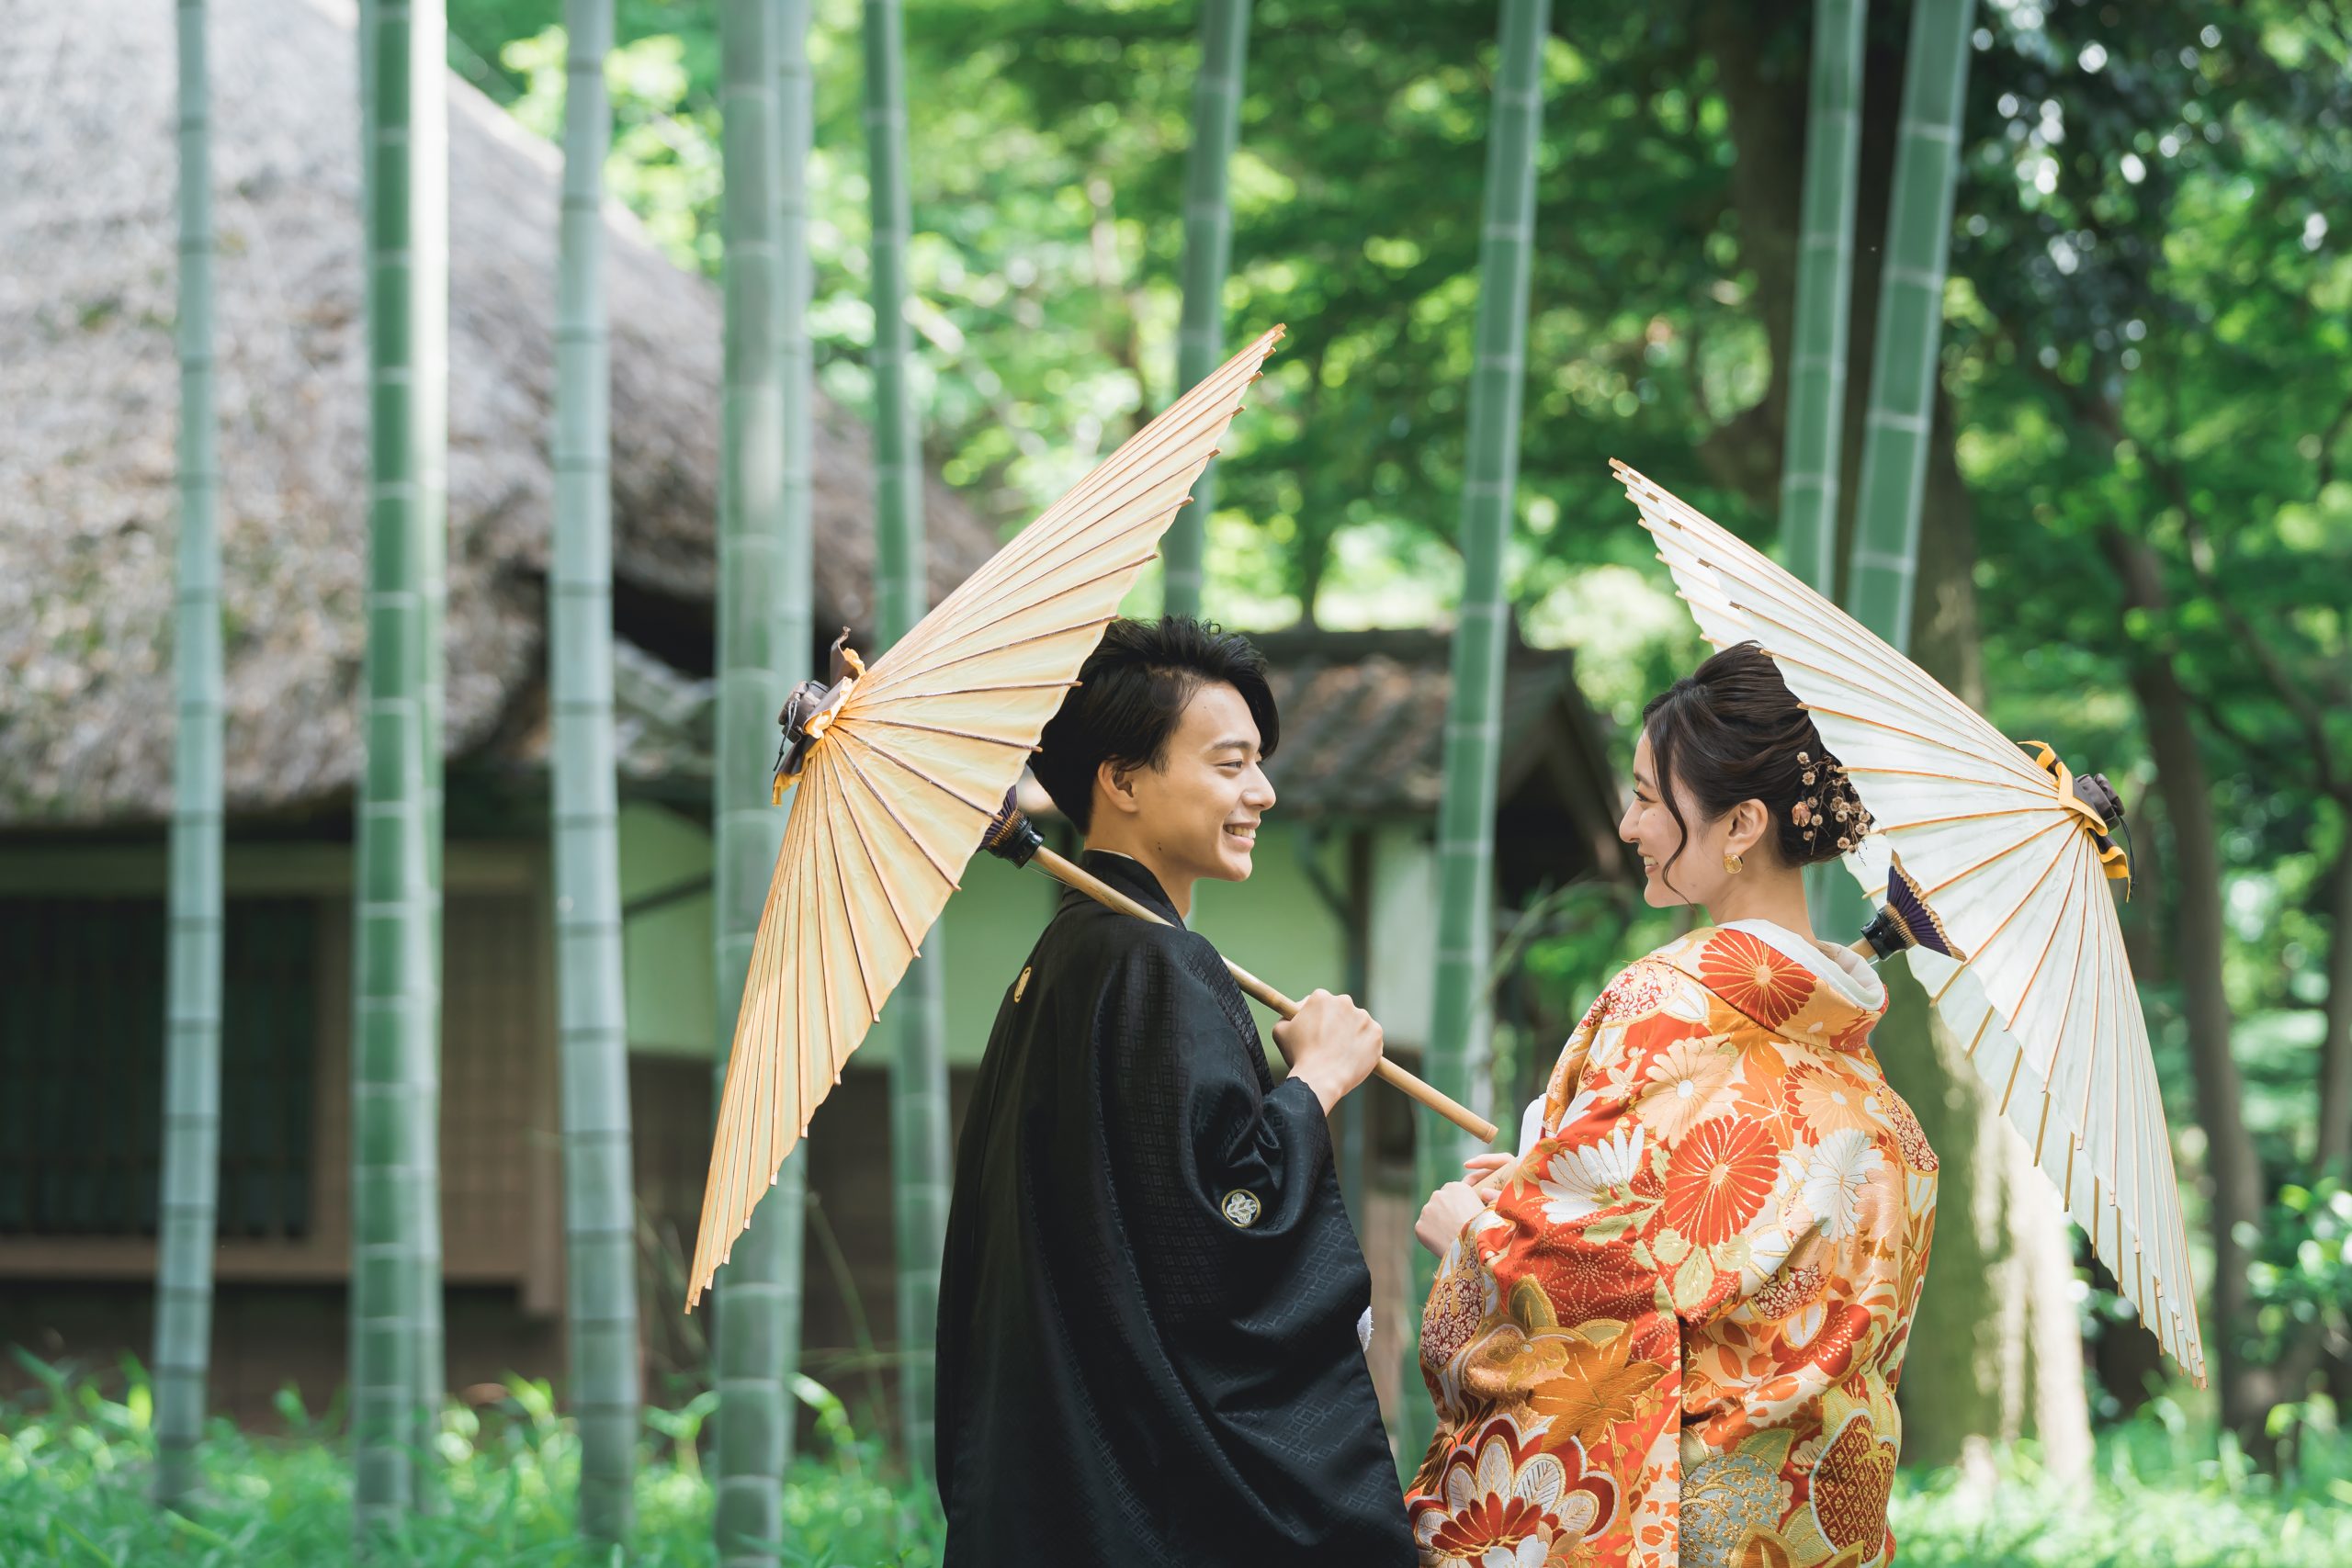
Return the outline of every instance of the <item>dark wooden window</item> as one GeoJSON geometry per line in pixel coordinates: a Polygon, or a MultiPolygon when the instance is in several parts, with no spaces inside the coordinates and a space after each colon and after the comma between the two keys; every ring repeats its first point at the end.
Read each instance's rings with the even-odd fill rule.
{"type": "MultiPolygon", "coordinates": [[[[160,1163],[165,986],[165,909],[159,899],[18,897],[0,901],[0,1235],[135,1236],[154,1234],[160,1163]]],[[[239,898],[227,903],[223,957],[220,1230],[223,1237],[300,1237],[311,1228],[314,1054],[317,1049],[315,904],[308,899],[239,898]]]]}

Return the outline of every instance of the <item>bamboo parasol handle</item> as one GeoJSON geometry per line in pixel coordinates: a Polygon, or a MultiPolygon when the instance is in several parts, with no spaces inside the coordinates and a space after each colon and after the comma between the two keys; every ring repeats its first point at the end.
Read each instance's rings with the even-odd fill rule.
{"type": "MultiPolygon", "coordinates": [[[[1488,1145],[1498,1135],[1497,1126],[1383,1055],[1374,1067],[1375,1076],[1488,1145]]],[[[1161,924],[1167,923],[1160,915],[1047,848],[1036,848],[1030,863],[1050,876],[1118,911],[1161,924]]],[[[1297,1014],[1299,1004],[1228,958],[1225,964],[1242,989],[1286,1020],[1297,1014]]]]}

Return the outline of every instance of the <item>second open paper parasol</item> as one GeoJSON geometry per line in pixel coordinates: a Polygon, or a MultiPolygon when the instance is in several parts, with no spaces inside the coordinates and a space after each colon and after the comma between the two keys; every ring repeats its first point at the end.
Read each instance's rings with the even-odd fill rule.
{"type": "Polygon", "coordinates": [[[1909,963],[1969,1059],[2164,1350],[2201,1386],[2205,1372],[2186,1235],[2166,1123],[2145,1025],[2109,883],[2129,878],[2124,852],[2111,840],[2122,810],[2102,775],[2075,776],[2047,745],[2013,741],[1883,640],[1791,574],[1636,471],[1612,463],[1707,641],[1718,649],[1753,641],[1770,656],[1847,773],[1875,826],[1844,862],[1869,892],[1884,886],[1895,855],[1963,958],[1915,947],[1909,963]]]}

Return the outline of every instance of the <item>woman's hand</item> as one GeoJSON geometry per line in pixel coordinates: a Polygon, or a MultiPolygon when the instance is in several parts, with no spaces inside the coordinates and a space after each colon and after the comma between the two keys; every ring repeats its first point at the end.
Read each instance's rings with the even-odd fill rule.
{"type": "Polygon", "coordinates": [[[1500,1173],[1516,1165],[1516,1157],[1507,1154],[1489,1153],[1472,1156],[1464,1161],[1465,1181],[1480,1197],[1482,1201],[1490,1204],[1499,1195],[1502,1184],[1498,1179],[1500,1173]]]}
{"type": "Polygon", "coordinates": [[[1414,1230],[1417,1239],[1433,1254],[1442,1258],[1469,1221],[1487,1207],[1487,1201],[1468,1183],[1456,1181],[1439,1188],[1427,1201],[1414,1230]]]}

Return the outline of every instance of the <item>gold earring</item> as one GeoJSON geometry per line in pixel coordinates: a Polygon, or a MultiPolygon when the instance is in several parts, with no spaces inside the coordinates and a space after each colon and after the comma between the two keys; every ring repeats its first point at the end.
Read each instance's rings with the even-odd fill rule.
{"type": "Polygon", "coordinates": [[[1744,868],[1744,858],[1738,852],[1726,852],[1723,858],[1724,868],[1728,874],[1738,874],[1744,868]]]}

